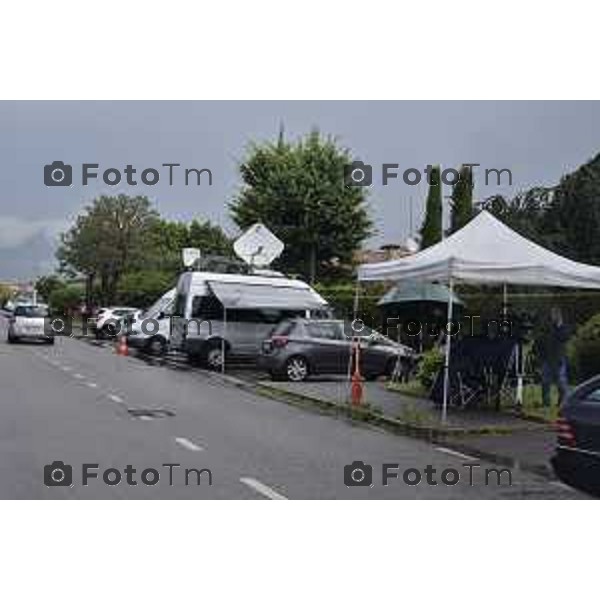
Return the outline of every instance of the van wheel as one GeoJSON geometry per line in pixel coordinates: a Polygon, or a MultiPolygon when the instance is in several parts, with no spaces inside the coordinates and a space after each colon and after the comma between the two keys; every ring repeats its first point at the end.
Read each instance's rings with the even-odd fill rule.
{"type": "Polygon", "coordinates": [[[285,370],[286,377],[289,381],[298,382],[304,381],[308,377],[309,369],[307,360],[302,356],[293,356],[286,361],[285,370]]]}
{"type": "Polygon", "coordinates": [[[223,355],[223,345],[220,341],[218,342],[215,341],[210,343],[205,352],[204,361],[208,369],[217,371],[222,369],[223,363],[227,355],[227,347],[225,347],[225,358],[223,355]]]}
{"type": "Polygon", "coordinates": [[[158,356],[162,356],[166,351],[166,341],[163,337],[159,336],[155,336],[149,340],[146,346],[147,352],[153,355],[158,356]]]}

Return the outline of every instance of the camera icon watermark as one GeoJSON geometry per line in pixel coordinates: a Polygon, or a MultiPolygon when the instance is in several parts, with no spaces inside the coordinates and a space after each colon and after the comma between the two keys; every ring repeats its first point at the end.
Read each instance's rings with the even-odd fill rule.
{"type": "Polygon", "coordinates": [[[47,336],[71,336],[73,331],[72,322],[72,318],[67,316],[60,315],[58,316],[48,317],[44,318],[44,334],[47,336]]]}
{"type": "Polygon", "coordinates": [[[351,164],[344,167],[344,184],[348,187],[367,187],[372,185],[372,166],[361,161],[353,161],[351,164]]]}
{"type": "Polygon", "coordinates": [[[60,161],[55,161],[50,164],[44,166],[44,183],[47,187],[64,186],[72,186],[72,166],[60,161]]]}
{"type": "Polygon", "coordinates": [[[373,485],[372,466],[364,463],[363,461],[353,461],[351,464],[344,466],[344,484],[348,487],[370,487],[373,485]]]}
{"type": "Polygon", "coordinates": [[[54,461],[51,463],[44,466],[44,484],[48,487],[71,487],[73,484],[73,479],[72,466],[66,464],[62,461],[54,461]]]}

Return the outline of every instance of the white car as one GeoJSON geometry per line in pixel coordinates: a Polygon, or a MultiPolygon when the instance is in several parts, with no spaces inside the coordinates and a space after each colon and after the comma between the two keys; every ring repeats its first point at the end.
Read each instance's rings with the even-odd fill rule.
{"type": "Polygon", "coordinates": [[[138,319],[141,313],[140,309],[133,307],[125,307],[115,306],[113,307],[101,308],[97,316],[95,323],[95,329],[96,337],[114,337],[120,333],[126,333],[124,322],[127,317],[138,319]]]}
{"type": "Polygon", "coordinates": [[[54,336],[51,331],[46,331],[45,323],[46,319],[49,315],[47,305],[22,304],[15,307],[14,312],[9,322],[7,342],[12,343],[27,339],[44,341],[50,344],[54,344],[54,336]]]}

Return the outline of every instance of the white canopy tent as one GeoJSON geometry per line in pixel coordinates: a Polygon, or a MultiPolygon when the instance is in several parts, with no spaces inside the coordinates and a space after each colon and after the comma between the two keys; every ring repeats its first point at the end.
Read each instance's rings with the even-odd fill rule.
{"type": "MultiPolygon", "coordinates": [[[[600,267],[579,263],[556,254],[523,237],[485,211],[483,211],[462,228],[437,244],[408,257],[379,263],[360,265],[358,272],[358,281],[411,280],[448,282],[452,294],[454,282],[487,284],[545,286],[576,288],[600,289],[600,267]]],[[[442,419],[446,418],[448,394],[448,374],[451,340],[449,335],[446,347],[443,408],[442,419]]],[[[448,305],[448,322],[452,320],[452,301],[448,305]]]]}

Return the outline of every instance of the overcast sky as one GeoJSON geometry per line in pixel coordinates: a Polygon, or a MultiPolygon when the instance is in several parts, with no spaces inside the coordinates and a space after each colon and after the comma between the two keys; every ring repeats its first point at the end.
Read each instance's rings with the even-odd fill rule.
{"type": "Polygon", "coordinates": [[[56,235],[66,228],[83,206],[102,193],[142,193],[149,196],[163,215],[175,219],[207,218],[234,234],[235,230],[228,217],[226,204],[233,198],[240,183],[237,167],[251,142],[276,138],[281,122],[288,138],[295,139],[315,128],[334,136],[358,158],[374,166],[375,177],[368,203],[379,233],[367,245],[374,247],[384,242],[403,242],[410,233],[410,203],[414,207],[413,230],[420,226],[426,186],[409,186],[397,180],[384,187],[378,175],[382,162],[399,163],[401,171],[437,163],[450,168],[465,162],[481,163],[480,178],[476,172],[476,197],[482,198],[499,192],[510,195],[534,185],[550,185],[600,151],[600,102],[588,102],[156,102],[0,102],[0,279],[29,279],[52,269],[56,235]],[[151,167],[161,170],[161,182],[154,187],[120,185],[112,188],[101,181],[102,170],[112,167],[123,169],[129,163],[139,171],[151,167]],[[167,162],[180,163],[183,168],[209,168],[213,174],[213,185],[185,187],[179,179],[170,188],[166,170],[159,165],[167,162]],[[57,159],[74,165],[74,186],[46,188],[42,168],[57,159]],[[511,168],[514,185],[483,185],[484,168],[511,168]],[[87,187],[81,186],[81,163],[100,163],[100,178],[87,187]]]}

